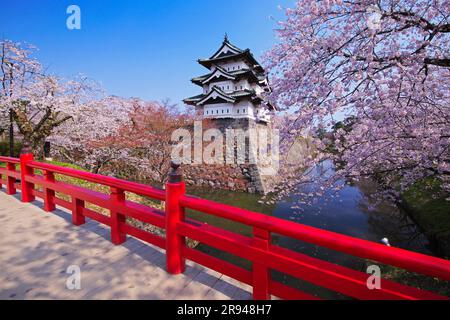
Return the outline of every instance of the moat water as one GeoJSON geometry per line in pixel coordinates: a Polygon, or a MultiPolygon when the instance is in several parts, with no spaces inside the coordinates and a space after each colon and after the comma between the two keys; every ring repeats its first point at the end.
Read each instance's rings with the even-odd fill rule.
{"type": "MultiPolygon", "coordinates": [[[[275,205],[260,204],[261,196],[244,193],[202,188],[188,188],[188,193],[208,199],[307,225],[363,239],[380,243],[382,238],[389,238],[390,245],[418,252],[433,255],[430,244],[422,232],[408,216],[401,209],[382,201],[375,204],[367,198],[375,191],[375,184],[371,181],[367,180],[356,184],[347,184],[338,194],[331,192],[326,193],[313,204],[304,205],[301,210],[292,208],[296,202],[297,196],[293,195],[280,201],[275,205]]],[[[321,259],[358,270],[365,271],[368,263],[366,260],[355,257],[279,235],[273,235],[274,244],[321,259]]],[[[276,279],[309,293],[317,295],[323,298],[341,299],[346,297],[303,281],[297,280],[274,271],[271,275],[276,279]]],[[[195,212],[188,212],[189,217],[235,232],[250,236],[252,231],[249,227],[213,216],[195,212]]],[[[249,262],[233,255],[227,254],[200,243],[197,249],[246,268],[251,267],[249,262]]],[[[303,189],[311,187],[306,185],[299,187],[303,189]]]]}

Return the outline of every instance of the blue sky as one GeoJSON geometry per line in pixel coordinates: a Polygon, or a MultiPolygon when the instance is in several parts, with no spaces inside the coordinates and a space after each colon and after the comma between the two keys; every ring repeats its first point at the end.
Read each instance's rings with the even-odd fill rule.
{"type": "Polygon", "coordinates": [[[0,18],[0,37],[20,42],[35,44],[40,50],[35,56],[48,68],[48,72],[59,76],[68,77],[81,73],[102,83],[108,93],[125,97],[138,97],[149,100],[160,100],[168,97],[174,102],[181,104],[182,99],[199,93],[199,88],[190,83],[190,78],[203,74],[208,71],[196,63],[197,58],[208,58],[220,46],[225,32],[229,34],[230,41],[243,49],[250,47],[257,59],[276,42],[274,30],[277,21],[284,18],[283,11],[278,10],[278,5],[292,7],[295,0],[146,0],[121,1],[91,0],[82,1],[48,0],[33,1],[19,0],[2,2],[2,10],[0,18]],[[81,8],[81,30],[70,30],[66,28],[67,7],[73,3],[81,8]]]}

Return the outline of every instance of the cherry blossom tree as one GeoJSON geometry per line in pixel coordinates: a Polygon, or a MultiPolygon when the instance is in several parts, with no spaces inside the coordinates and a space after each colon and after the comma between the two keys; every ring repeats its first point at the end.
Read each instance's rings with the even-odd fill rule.
{"type": "Polygon", "coordinates": [[[93,94],[97,89],[93,82],[85,78],[69,80],[64,80],[57,77],[43,74],[42,67],[39,62],[32,58],[34,47],[6,40],[0,43],[0,113],[2,117],[2,123],[6,122],[10,114],[25,142],[29,143],[35,154],[40,157],[43,155],[43,146],[46,138],[50,136],[55,128],[72,118],[74,114],[82,112],[84,104],[95,98],[93,94]]]}
{"type": "MultiPolygon", "coordinates": [[[[302,0],[297,2],[296,7],[286,10],[287,17],[278,30],[280,41],[266,56],[266,62],[272,74],[273,101],[296,117],[290,124],[285,138],[293,140],[306,130],[310,136],[316,139],[317,152],[309,160],[309,168],[325,159],[339,159],[343,165],[337,168],[334,181],[344,177],[360,178],[366,176],[376,177],[393,196],[423,177],[434,176],[446,181],[449,175],[450,109],[449,87],[450,79],[450,2],[443,0],[340,0],[310,1],[302,0]],[[352,116],[351,130],[336,129],[333,140],[338,154],[330,154],[320,134],[324,130],[328,130],[339,121],[352,116]]],[[[307,178],[297,176],[297,182],[307,178]]]]}
{"type": "Polygon", "coordinates": [[[0,113],[0,136],[4,134],[8,129],[9,125],[9,123],[8,118],[9,120],[8,113],[7,114],[6,110],[1,110],[0,113]]]}
{"type": "Polygon", "coordinates": [[[80,165],[96,173],[111,174],[126,178],[149,180],[161,183],[166,178],[170,163],[172,146],[171,135],[173,131],[192,122],[190,115],[178,112],[177,106],[166,101],[160,102],[148,102],[136,98],[128,99],[113,96],[109,96],[86,105],[68,121],[55,130],[49,139],[58,158],[80,165]]]}
{"type": "Polygon", "coordinates": [[[191,117],[187,114],[183,115],[177,111],[177,106],[166,101],[160,102],[146,102],[135,98],[129,99],[113,96],[107,96],[101,88],[94,82],[82,77],[68,80],[44,74],[40,63],[32,58],[34,47],[7,40],[0,42],[1,65],[0,82],[0,134],[8,127],[10,114],[24,142],[29,143],[36,156],[43,156],[43,148],[45,140],[51,142],[54,157],[81,165],[96,173],[118,174],[122,175],[133,174],[133,178],[149,179],[160,182],[166,177],[171,155],[171,134],[173,130],[190,123],[191,117]]]}
{"type": "Polygon", "coordinates": [[[30,143],[36,155],[40,155],[45,141],[52,133],[56,128],[74,117],[87,112],[88,108],[93,104],[89,101],[93,99],[91,95],[93,89],[92,82],[87,79],[65,81],[52,76],[39,76],[29,87],[28,93],[26,97],[14,103],[13,113],[13,117],[20,133],[22,134],[24,141],[30,143]]]}
{"type": "Polygon", "coordinates": [[[116,145],[120,145],[123,149],[129,150],[129,156],[127,159],[127,163],[134,168],[134,177],[140,179],[151,180],[158,183],[162,183],[166,178],[169,171],[173,143],[171,139],[174,131],[183,127],[187,127],[193,123],[193,115],[188,112],[179,112],[177,104],[172,104],[168,99],[161,102],[148,102],[134,99],[132,109],[129,115],[130,121],[128,125],[124,127],[118,132],[116,140],[116,145]]]}
{"type": "Polygon", "coordinates": [[[30,55],[34,49],[32,46],[24,45],[7,40],[0,41],[0,125],[2,133],[9,131],[11,142],[13,139],[12,135],[15,130],[13,117],[14,103],[20,100],[23,96],[30,79],[41,70],[41,66],[36,60],[30,59],[30,55]]]}
{"type": "MultiPolygon", "coordinates": [[[[130,120],[129,115],[132,109],[132,104],[130,100],[114,96],[108,96],[101,99],[93,100],[88,103],[81,105],[72,115],[70,119],[53,131],[49,139],[52,144],[55,154],[60,158],[70,162],[75,163],[87,168],[94,173],[100,172],[104,166],[120,159],[125,161],[130,154],[128,149],[117,143],[117,137],[118,133],[121,129],[129,124],[130,120]]],[[[125,137],[129,140],[133,137],[125,137]]]]}

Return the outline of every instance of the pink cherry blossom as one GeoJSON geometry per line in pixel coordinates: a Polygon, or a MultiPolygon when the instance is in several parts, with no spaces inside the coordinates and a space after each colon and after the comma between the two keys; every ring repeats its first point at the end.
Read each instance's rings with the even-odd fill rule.
{"type": "MultiPolygon", "coordinates": [[[[429,176],[434,176],[444,181],[444,186],[448,187],[449,166],[450,122],[450,22],[450,2],[445,0],[409,0],[315,1],[299,0],[294,8],[286,10],[287,20],[280,23],[278,31],[279,42],[266,56],[265,61],[271,72],[273,93],[270,98],[291,117],[296,117],[289,123],[284,138],[292,143],[299,135],[288,133],[299,129],[316,142],[317,149],[312,160],[304,164],[310,168],[326,159],[343,160],[343,166],[337,168],[336,175],[327,180],[330,187],[342,176],[357,179],[366,176],[376,177],[392,195],[399,195],[392,189],[398,186],[403,190],[419,179],[429,176]],[[353,115],[351,131],[337,130],[333,138],[338,155],[328,153],[319,132],[324,129],[331,129],[329,124],[353,115]]],[[[287,185],[293,187],[309,179],[297,172],[291,176],[295,180],[287,185]]]]}

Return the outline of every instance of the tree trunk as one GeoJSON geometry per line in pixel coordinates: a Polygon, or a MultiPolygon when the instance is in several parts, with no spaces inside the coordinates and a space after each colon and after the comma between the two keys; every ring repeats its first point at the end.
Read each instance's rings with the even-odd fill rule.
{"type": "Polygon", "coordinates": [[[9,126],[9,155],[10,157],[14,157],[14,129],[13,114],[12,110],[9,110],[10,121],[9,126]]]}

